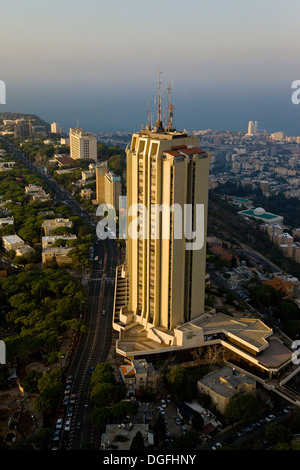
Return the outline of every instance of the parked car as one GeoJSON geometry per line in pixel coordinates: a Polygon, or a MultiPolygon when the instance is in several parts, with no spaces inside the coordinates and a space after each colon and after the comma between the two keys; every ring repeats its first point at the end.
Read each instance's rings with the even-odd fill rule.
{"type": "Polygon", "coordinates": [[[275,415],[271,414],[268,416],[267,416],[265,420],[267,421],[265,422],[270,422],[274,420],[275,419],[275,415]]]}
{"type": "Polygon", "coordinates": [[[177,425],[182,425],[182,421],[181,418],[177,417],[175,417],[175,421],[177,425]]]}
{"type": "Polygon", "coordinates": [[[160,414],[165,415],[165,411],[160,405],[159,407],[158,405],[157,410],[160,414]]]}
{"type": "Polygon", "coordinates": [[[70,403],[71,404],[75,404],[76,398],[76,394],[72,394],[70,398],[69,404],[70,403]]]}
{"type": "Polygon", "coordinates": [[[161,406],[164,408],[168,407],[167,406],[166,402],[163,398],[161,401],[161,406]]]}
{"type": "Polygon", "coordinates": [[[185,434],[187,430],[186,426],[182,425],[181,428],[183,434],[185,434]]]}
{"type": "Polygon", "coordinates": [[[65,424],[64,430],[66,431],[70,431],[71,427],[71,421],[72,420],[68,419],[65,424]]]}
{"type": "Polygon", "coordinates": [[[168,402],[166,403],[171,403],[172,402],[172,398],[171,395],[167,395],[166,401],[168,402]]]}
{"type": "Polygon", "coordinates": [[[63,422],[62,418],[58,418],[56,424],[56,429],[61,429],[62,427],[63,422]]]}
{"type": "Polygon", "coordinates": [[[70,397],[66,396],[63,401],[63,406],[67,406],[69,402],[69,398],[70,397]]]}
{"type": "Polygon", "coordinates": [[[216,450],[221,447],[222,447],[222,444],[219,442],[215,443],[212,447],[212,450],[216,450]]]}

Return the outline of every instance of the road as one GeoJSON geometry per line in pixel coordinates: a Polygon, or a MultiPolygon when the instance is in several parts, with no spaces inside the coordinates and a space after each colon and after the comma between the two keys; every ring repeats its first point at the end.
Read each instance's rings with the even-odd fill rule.
{"type": "MultiPolygon", "coordinates": [[[[108,238],[104,240],[99,240],[94,243],[92,267],[90,271],[90,278],[88,284],[88,303],[84,320],[87,327],[87,333],[82,334],[79,341],[67,374],[72,377],[70,390],[67,396],[75,395],[70,418],[70,429],[66,431],[65,427],[70,404],[66,405],[60,404],[58,409],[64,409],[63,423],[57,441],[53,442],[53,448],[69,450],[79,450],[84,443],[94,443],[99,446],[100,438],[92,424],[91,419],[92,405],[90,400],[91,382],[91,367],[95,367],[98,363],[106,361],[110,349],[112,337],[112,324],[114,295],[115,271],[119,258],[116,240],[108,238]],[[81,422],[80,428],[77,429],[77,422],[81,422]]],[[[81,216],[86,223],[96,227],[96,218],[85,211],[66,189],[61,186],[53,179],[46,175],[36,166],[25,158],[13,145],[9,144],[11,151],[29,168],[45,180],[51,189],[54,200],[60,201],[71,207],[74,212],[81,216]]]]}
{"type": "MultiPolygon", "coordinates": [[[[242,425],[234,429],[230,430],[223,434],[220,434],[214,437],[208,442],[201,446],[199,446],[198,450],[210,450],[217,442],[221,442],[225,445],[234,446],[239,446],[246,443],[250,440],[252,440],[255,438],[263,442],[265,437],[265,432],[266,428],[270,423],[275,422],[279,423],[284,425],[287,419],[288,415],[281,411],[274,412],[271,414],[275,415],[275,419],[269,423],[267,422],[260,423],[259,427],[257,426],[253,429],[246,432],[242,436],[238,436],[237,433],[242,427],[242,425]]],[[[283,406],[289,406],[289,402],[283,402],[283,406]]],[[[243,429],[247,428],[245,425],[243,429]]]]}
{"type": "Polygon", "coordinates": [[[246,257],[251,258],[257,263],[264,265],[267,269],[274,274],[275,273],[282,273],[282,270],[276,265],[261,254],[252,250],[245,246],[240,250],[236,250],[236,253],[241,255],[245,255],[246,257]]]}
{"type": "MultiPolygon", "coordinates": [[[[94,443],[98,446],[100,437],[91,423],[92,404],[90,400],[91,384],[91,373],[90,368],[94,368],[98,363],[106,361],[111,346],[114,291],[114,276],[117,263],[117,256],[116,241],[108,239],[109,240],[96,242],[94,248],[94,257],[98,257],[98,260],[94,260],[89,283],[88,306],[85,321],[89,331],[80,338],[73,361],[68,372],[73,378],[71,389],[69,395],[75,394],[76,398],[71,419],[71,429],[67,431],[62,430],[59,448],[69,450],[79,450],[84,443],[94,443]],[[80,428],[75,427],[80,421],[80,428]]],[[[67,413],[69,405],[64,407],[67,413]]]]}

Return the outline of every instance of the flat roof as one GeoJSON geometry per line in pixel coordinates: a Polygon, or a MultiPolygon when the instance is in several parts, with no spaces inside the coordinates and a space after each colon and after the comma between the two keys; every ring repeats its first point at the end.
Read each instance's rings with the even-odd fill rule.
{"type": "Polygon", "coordinates": [[[270,219],[282,218],[281,216],[265,212],[262,214],[258,214],[254,213],[254,210],[250,209],[246,209],[248,210],[241,211],[238,213],[245,215],[253,216],[258,218],[272,220],[270,219]]]}
{"type": "Polygon", "coordinates": [[[235,200],[243,202],[252,202],[248,199],[239,197],[234,197],[234,201],[235,200]]]}
{"type": "Polygon", "coordinates": [[[129,450],[131,444],[133,439],[138,431],[140,431],[144,440],[148,440],[149,424],[134,423],[132,426],[126,424],[123,428],[123,426],[118,424],[110,424],[106,425],[105,432],[101,437],[101,443],[105,444],[105,446],[109,448],[109,445],[113,444],[117,446],[117,450],[129,450]]]}
{"type": "Polygon", "coordinates": [[[285,363],[291,360],[292,353],[287,347],[282,344],[280,340],[276,338],[273,338],[268,341],[269,347],[257,356],[257,360],[269,368],[273,368],[276,369],[285,363]]]}
{"type": "Polygon", "coordinates": [[[263,348],[269,343],[265,339],[272,334],[272,329],[268,328],[260,319],[251,319],[247,318],[237,319],[229,316],[222,313],[218,313],[210,317],[203,316],[191,321],[190,323],[203,329],[203,334],[206,335],[223,332],[235,337],[241,340],[241,342],[247,343],[258,349],[263,348]]]}
{"type": "Polygon", "coordinates": [[[243,384],[243,383],[250,384],[250,385],[255,383],[254,379],[228,366],[222,368],[211,372],[207,374],[198,381],[198,383],[205,385],[218,394],[225,397],[231,397],[234,392],[236,386],[243,384]]]}
{"type": "Polygon", "coordinates": [[[23,242],[23,240],[17,235],[6,235],[8,236],[4,236],[1,238],[7,241],[7,242],[12,243],[23,242]]]}

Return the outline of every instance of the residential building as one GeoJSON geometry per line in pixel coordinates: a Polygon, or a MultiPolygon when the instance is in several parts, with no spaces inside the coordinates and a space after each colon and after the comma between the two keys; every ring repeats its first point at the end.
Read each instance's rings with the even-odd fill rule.
{"type": "Polygon", "coordinates": [[[282,133],[281,131],[279,132],[271,133],[271,139],[277,141],[283,141],[285,139],[285,135],[283,131],[282,133]]]}
{"type": "Polygon", "coordinates": [[[145,391],[149,391],[155,393],[157,392],[158,376],[159,375],[152,364],[147,362],[145,359],[132,360],[131,363],[122,365],[119,368],[122,381],[128,390],[128,395],[133,394],[133,395],[137,394],[138,395],[145,391]]]}
{"type": "Polygon", "coordinates": [[[234,367],[227,366],[213,371],[207,374],[201,379],[197,383],[198,392],[207,394],[210,396],[212,403],[216,406],[217,410],[223,413],[233,396],[239,393],[254,393],[256,390],[256,381],[251,377],[237,370],[234,367]]]}
{"type": "Polygon", "coordinates": [[[73,222],[68,219],[58,218],[54,218],[56,219],[50,219],[46,220],[42,223],[42,227],[44,230],[45,236],[50,236],[55,229],[60,227],[71,228],[73,227],[73,222]]]}
{"type": "Polygon", "coordinates": [[[69,255],[68,257],[69,252],[74,248],[70,247],[53,247],[49,248],[43,249],[42,254],[42,263],[43,267],[50,266],[54,263],[58,263],[56,264],[60,267],[68,267],[72,265],[72,259],[69,255]]]}
{"type": "Polygon", "coordinates": [[[16,235],[11,235],[3,236],[2,239],[2,245],[6,251],[14,250],[14,251],[18,248],[24,245],[25,245],[25,243],[19,236],[15,234],[16,235]]]}
{"type": "Polygon", "coordinates": [[[31,184],[29,184],[29,185],[25,187],[25,194],[27,194],[30,198],[31,200],[36,201],[42,201],[40,202],[46,201],[48,200],[50,196],[44,191],[42,187],[37,185],[31,184]]]}
{"type": "Polygon", "coordinates": [[[35,253],[34,247],[33,249],[30,245],[26,244],[25,244],[17,248],[16,249],[16,256],[21,256],[25,258],[35,253]]]}
{"type": "Polygon", "coordinates": [[[117,212],[119,209],[119,198],[122,193],[122,188],[121,177],[116,175],[112,171],[108,170],[106,162],[96,166],[96,199],[98,204],[102,204],[104,203],[112,205],[117,212]]]}
{"type": "Polygon", "coordinates": [[[247,135],[252,136],[252,135],[256,135],[257,133],[257,121],[249,121],[248,126],[248,131],[247,135]]]}
{"type": "Polygon", "coordinates": [[[4,218],[0,218],[0,229],[1,229],[6,225],[13,225],[14,223],[14,217],[8,217],[4,218]]]}
{"type": "Polygon", "coordinates": [[[70,155],[64,154],[55,154],[53,157],[53,158],[58,165],[60,167],[73,165],[74,164],[74,160],[70,155]]]}
{"type": "Polygon", "coordinates": [[[65,235],[47,236],[43,236],[42,239],[42,247],[43,249],[50,248],[54,245],[53,244],[59,240],[72,241],[77,240],[77,236],[74,234],[70,234],[72,235],[65,235]]]}
{"type": "Polygon", "coordinates": [[[51,124],[51,133],[58,134],[60,135],[62,133],[61,126],[56,122],[55,122],[51,124]]]}
{"type": "Polygon", "coordinates": [[[80,192],[80,196],[85,199],[92,199],[92,197],[93,193],[94,193],[92,189],[88,188],[83,188],[80,192]]]}
{"type": "Polygon", "coordinates": [[[93,160],[97,163],[97,138],[93,134],[86,132],[81,128],[70,128],[70,156],[74,159],[93,160]]]}
{"type": "Polygon", "coordinates": [[[217,419],[215,415],[209,410],[204,408],[199,404],[198,400],[193,400],[192,402],[188,402],[178,401],[177,412],[180,418],[184,420],[185,424],[191,427],[193,419],[194,414],[198,413],[202,417],[203,421],[203,426],[202,430],[203,434],[208,436],[214,433],[222,428],[221,423],[217,419]]]}

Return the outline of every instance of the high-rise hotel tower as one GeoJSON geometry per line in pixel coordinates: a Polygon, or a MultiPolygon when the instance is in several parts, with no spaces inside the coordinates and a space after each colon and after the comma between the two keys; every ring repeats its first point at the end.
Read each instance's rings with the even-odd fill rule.
{"type": "Polygon", "coordinates": [[[117,349],[119,353],[125,355],[129,352],[133,355],[147,351],[154,352],[161,347],[174,346],[174,330],[180,326],[204,313],[207,213],[209,169],[209,155],[199,147],[198,137],[174,130],[164,128],[160,125],[152,129],[147,127],[138,133],[133,134],[131,144],[127,151],[127,251],[126,262],[118,268],[113,326],[120,334],[117,349]],[[191,236],[186,234],[189,227],[196,234],[195,245],[190,244],[191,236]],[[130,233],[131,225],[137,227],[138,231],[130,233]]]}

